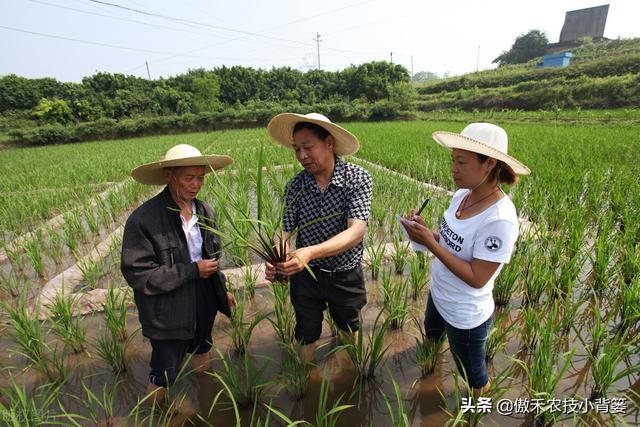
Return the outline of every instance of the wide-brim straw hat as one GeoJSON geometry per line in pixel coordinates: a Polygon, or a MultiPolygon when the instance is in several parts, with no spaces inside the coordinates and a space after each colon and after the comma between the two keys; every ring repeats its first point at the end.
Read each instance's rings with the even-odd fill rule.
{"type": "Polygon", "coordinates": [[[485,155],[504,162],[518,175],[527,175],[531,174],[530,169],[524,164],[508,154],[508,138],[506,132],[501,127],[488,123],[472,123],[465,127],[460,134],[449,132],[439,131],[432,134],[433,139],[438,143],[443,146],[450,149],[460,149],[485,155]]]}
{"type": "Polygon", "coordinates": [[[288,148],[292,148],[293,144],[293,130],[296,124],[300,122],[309,122],[321,126],[332,135],[335,140],[335,146],[334,151],[336,155],[341,156],[351,155],[356,153],[360,146],[358,139],[352,133],[332,122],[324,115],[317,113],[310,113],[305,115],[294,113],[282,113],[272,118],[267,127],[269,135],[277,142],[288,148]]]}
{"type": "Polygon", "coordinates": [[[205,174],[215,170],[221,169],[233,163],[233,159],[225,155],[204,155],[196,148],[187,144],[179,144],[169,149],[162,160],[142,165],[137,167],[131,172],[131,176],[138,182],[149,185],[165,185],[166,183],[162,170],[171,167],[198,166],[206,166],[205,174]]]}

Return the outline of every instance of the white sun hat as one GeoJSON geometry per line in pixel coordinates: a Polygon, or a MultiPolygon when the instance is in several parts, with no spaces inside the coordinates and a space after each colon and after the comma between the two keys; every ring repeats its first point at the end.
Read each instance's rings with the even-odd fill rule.
{"type": "Polygon", "coordinates": [[[502,161],[506,164],[518,175],[527,175],[531,174],[530,169],[525,165],[513,157],[507,154],[508,148],[508,138],[506,132],[501,127],[488,123],[471,123],[463,129],[460,134],[449,132],[439,131],[432,134],[433,139],[438,143],[443,146],[450,149],[460,149],[485,155],[502,161]]]}
{"type": "Polygon", "coordinates": [[[216,170],[221,169],[234,162],[231,157],[224,155],[204,155],[196,148],[187,144],[179,144],[169,149],[162,160],[142,165],[137,167],[131,172],[131,176],[138,182],[149,185],[165,185],[166,181],[163,175],[162,169],[170,167],[193,166],[211,166],[205,169],[205,173],[209,173],[212,169],[216,170]]]}
{"type": "Polygon", "coordinates": [[[335,146],[334,150],[336,155],[341,156],[351,155],[357,152],[360,146],[358,139],[351,133],[345,129],[333,123],[324,115],[317,113],[310,113],[305,115],[294,113],[282,113],[272,118],[267,126],[267,130],[269,134],[275,141],[288,148],[292,148],[293,144],[293,130],[296,124],[300,122],[309,122],[320,126],[330,133],[335,138],[335,146]]]}

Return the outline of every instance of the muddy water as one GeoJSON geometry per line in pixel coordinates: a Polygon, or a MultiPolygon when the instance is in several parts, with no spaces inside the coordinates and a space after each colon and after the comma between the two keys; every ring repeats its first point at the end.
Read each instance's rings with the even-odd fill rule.
{"type": "MultiPolygon", "coordinates": [[[[337,345],[328,325],[324,323],[316,367],[312,371],[309,389],[303,399],[294,402],[279,385],[277,378],[282,355],[271,324],[265,320],[255,329],[248,351],[259,365],[267,364],[264,376],[272,382],[265,390],[262,401],[293,419],[303,419],[313,423],[317,409],[320,386],[323,377],[329,380],[329,408],[336,402],[353,406],[341,413],[338,426],[387,426],[392,424],[384,396],[388,397],[394,410],[396,402],[391,376],[400,384],[405,411],[412,426],[441,426],[450,418],[442,408],[455,406],[454,382],[451,372],[455,367],[450,353],[446,351],[434,374],[422,380],[413,358],[417,331],[410,320],[402,330],[389,331],[385,339],[388,348],[383,366],[379,368],[375,378],[363,384],[357,384],[355,369],[344,351],[326,357],[327,351],[337,345]]],[[[88,400],[83,384],[100,398],[106,388],[116,385],[114,415],[122,421],[144,394],[147,381],[150,344],[141,336],[135,310],[130,310],[128,325],[129,334],[134,336],[127,347],[128,371],[116,378],[107,365],[94,355],[67,355],[66,363],[70,370],[70,378],[62,388],[60,400],[67,412],[88,416],[88,400]]],[[[194,411],[216,426],[235,425],[235,418],[226,398],[222,398],[209,417],[211,403],[222,387],[209,374],[189,374],[173,388],[174,395],[187,397],[174,420],[175,426],[186,420],[185,414],[194,411]]],[[[566,350],[578,346],[570,368],[557,390],[557,398],[588,395],[591,388],[586,355],[573,335],[568,335],[566,350]]],[[[368,282],[368,303],[363,312],[365,332],[369,332],[381,308],[378,283],[368,282]]],[[[228,319],[221,315],[216,320],[214,331],[214,347],[225,353],[233,353],[228,319]]],[[[520,351],[519,338],[509,340],[505,349],[497,354],[491,368],[494,373],[513,365],[513,359],[520,351]]],[[[10,350],[14,346],[6,336],[0,336],[0,365],[22,368],[26,362],[10,350]]],[[[481,420],[487,425],[515,426],[530,425],[531,421],[523,415],[502,416],[494,412],[481,420]]],[[[516,370],[504,396],[511,400],[526,396],[526,377],[521,370],[516,370]]],[[[250,304],[248,312],[271,311],[273,306],[269,290],[261,287],[250,304]]],[[[14,368],[15,377],[31,391],[45,380],[32,369],[21,371],[14,368]]],[[[91,342],[105,329],[104,316],[97,314],[83,318],[91,342]]],[[[631,384],[622,379],[612,390],[640,390],[639,381],[631,384]]],[[[630,400],[626,421],[631,425],[638,425],[638,413],[630,400]]],[[[248,425],[252,408],[241,408],[242,425],[248,425]]],[[[411,310],[421,321],[424,301],[420,300],[411,310]]],[[[213,360],[212,372],[222,370],[221,360],[213,360]]],[[[511,313],[511,321],[520,322],[516,310],[511,313]]],[[[0,376],[0,384],[5,385],[8,377],[3,372],[0,376]]],[[[263,405],[258,412],[264,418],[268,412],[263,405]]],[[[192,418],[196,426],[208,424],[192,418]]],[[[564,424],[573,425],[577,420],[567,419],[564,424]]],[[[57,343],[52,339],[50,346],[55,349],[57,343]]],[[[272,426],[279,424],[272,415],[272,426]]],[[[605,424],[611,423],[605,418],[600,419],[605,424]]]]}

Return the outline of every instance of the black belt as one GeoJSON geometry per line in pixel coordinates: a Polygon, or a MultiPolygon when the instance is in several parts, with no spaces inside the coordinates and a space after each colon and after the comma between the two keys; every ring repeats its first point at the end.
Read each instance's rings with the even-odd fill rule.
{"type": "Polygon", "coordinates": [[[332,269],[332,270],[319,267],[315,266],[310,266],[311,270],[315,273],[319,273],[322,274],[327,275],[332,278],[336,277],[340,277],[340,276],[349,274],[355,271],[361,267],[355,267],[351,269],[345,270],[332,269]]]}

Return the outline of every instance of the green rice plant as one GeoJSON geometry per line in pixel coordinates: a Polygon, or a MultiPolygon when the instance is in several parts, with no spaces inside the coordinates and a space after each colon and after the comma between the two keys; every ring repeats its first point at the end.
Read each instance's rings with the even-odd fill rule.
{"type": "Polygon", "coordinates": [[[244,291],[252,298],[254,297],[255,291],[258,275],[257,271],[254,269],[252,265],[249,264],[242,267],[242,276],[244,284],[244,291]]]}
{"type": "MultiPolygon", "coordinates": [[[[95,426],[115,426],[120,425],[123,420],[119,420],[116,414],[117,392],[120,381],[117,381],[111,384],[105,383],[103,384],[101,396],[96,395],[83,381],[82,386],[85,396],[82,398],[76,397],[87,409],[88,413],[87,417],[83,417],[85,421],[91,422],[95,426]]],[[[74,424],[80,426],[81,424],[74,424]]]]}
{"type": "MultiPolygon", "coordinates": [[[[518,359],[514,360],[526,373],[528,380],[528,393],[530,399],[552,399],[556,394],[557,387],[571,365],[571,361],[575,353],[575,348],[561,355],[556,348],[555,338],[558,332],[557,322],[560,314],[556,305],[552,305],[548,308],[547,318],[540,327],[538,345],[528,361],[518,359]]],[[[533,415],[534,423],[544,425],[555,420],[558,414],[550,410],[549,404],[533,415]]]]}
{"type": "Polygon", "coordinates": [[[525,280],[523,305],[535,307],[539,305],[546,290],[553,281],[553,272],[550,268],[549,265],[543,262],[535,262],[529,257],[529,273],[525,280]]]}
{"type": "Polygon", "coordinates": [[[494,284],[493,292],[493,297],[496,307],[503,307],[509,305],[518,287],[518,281],[522,273],[521,254],[516,247],[516,250],[510,262],[504,265],[502,269],[496,278],[494,284]]]}
{"type": "Polygon", "coordinates": [[[78,307],[79,298],[72,295],[65,297],[64,288],[59,292],[57,292],[52,302],[45,304],[51,315],[52,325],[53,332],[62,339],[65,344],[76,354],[85,351],[86,343],[86,330],[82,324],[80,315],[76,316],[74,312],[78,307]]]}
{"type": "Polygon", "coordinates": [[[609,212],[603,216],[598,224],[597,234],[594,245],[594,252],[591,258],[592,269],[591,282],[591,286],[594,291],[596,296],[600,296],[609,290],[616,275],[613,270],[617,268],[615,260],[616,247],[619,242],[619,237],[613,225],[613,215],[609,212]]]}
{"type": "Polygon", "coordinates": [[[393,406],[389,398],[383,392],[383,398],[390,417],[390,425],[394,427],[408,427],[411,425],[407,411],[404,404],[404,399],[402,396],[400,388],[397,382],[389,370],[389,375],[391,379],[394,390],[395,398],[395,409],[393,406]]]}
{"type": "Polygon", "coordinates": [[[103,310],[107,327],[114,339],[123,344],[128,339],[127,324],[127,309],[128,302],[131,298],[131,288],[116,288],[110,285],[105,295],[105,300],[103,304],[103,310]]]}
{"type": "Polygon", "coordinates": [[[40,310],[38,305],[35,306],[33,312],[30,313],[27,309],[28,304],[24,301],[16,301],[14,305],[4,301],[1,303],[9,317],[11,328],[10,337],[18,346],[17,353],[21,355],[51,382],[58,384],[63,383],[69,377],[69,371],[64,364],[65,354],[59,355],[56,348],[52,348],[45,340],[47,333],[43,330],[42,323],[39,319],[40,310]]]}
{"type": "Polygon", "coordinates": [[[422,378],[425,378],[433,373],[440,358],[443,353],[443,349],[445,338],[435,339],[427,337],[426,333],[422,324],[416,318],[412,318],[420,335],[416,339],[416,346],[414,354],[415,361],[420,370],[422,378]]]}
{"type": "Polygon", "coordinates": [[[95,216],[93,207],[85,203],[82,213],[85,222],[90,232],[94,235],[98,235],[100,228],[100,223],[97,217],[95,216]]]}
{"type": "MultiPolygon", "coordinates": [[[[95,289],[99,280],[103,274],[103,267],[102,258],[96,259],[90,256],[80,260],[77,265],[80,270],[82,274],[82,279],[86,286],[91,289],[95,289]]],[[[76,257],[80,257],[81,255],[77,253],[76,257]]]]}
{"type": "Polygon", "coordinates": [[[230,319],[230,325],[231,327],[230,334],[234,350],[239,354],[243,354],[248,346],[252,334],[255,327],[263,320],[268,317],[268,313],[264,312],[259,312],[251,316],[252,320],[248,321],[245,318],[246,306],[248,302],[245,295],[243,294],[238,296],[237,300],[237,304],[230,319]]]}
{"type": "Polygon", "coordinates": [[[327,310],[325,318],[328,324],[330,331],[332,337],[335,338],[339,336],[339,329],[335,321],[328,310],[327,310]]]}
{"type": "Polygon", "coordinates": [[[488,334],[486,344],[486,362],[491,363],[497,353],[503,350],[506,346],[509,334],[514,330],[517,323],[515,322],[509,322],[510,318],[510,314],[508,309],[503,309],[494,311],[494,319],[493,326],[488,334]]]}
{"type": "Polygon", "coordinates": [[[131,187],[135,184],[129,180],[123,187],[122,189],[114,189],[110,190],[107,194],[107,199],[111,208],[111,212],[121,212],[131,203],[127,200],[126,189],[131,187]]]}
{"type": "Polygon", "coordinates": [[[12,266],[13,269],[17,271],[23,271],[22,254],[22,248],[16,248],[9,244],[4,244],[3,249],[12,266]]]}
{"type": "Polygon", "coordinates": [[[360,321],[354,344],[347,345],[346,350],[355,367],[358,374],[358,381],[366,381],[374,377],[377,368],[382,362],[388,347],[384,345],[384,339],[386,332],[389,327],[389,319],[379,322],[383,311],[380,311],[373,324],[370,333],[365,336],[362,318],[360,321]]]}
{"type": "Polygon", "coordinates": [[[588,352],[588,357],[591,364],[591,375],[593,383],[589,399],[592,401],[607,397],[608,391],[612,385],[621,379],[632,375],[640,371],[640,365],[628,365],[624,368],[619,368],[625,365],[625,361],[630,354],[632,347],[625,333],[608,335],[602,343],[602,350],[595,354],[588,352]]]}
{"type": "Polygon", "coordinates": [[[524,349],[531,352],[536,349],[538,341],[542,319],[540,318],[538,309],[532,306],[526,306],[521,309],[520,314],[522,326],[521,339],[521,344],[524,349]]]}
{"type": "Polygon", "coordinates": [[[3,297],[2,292],[3,292],[8,296],[15,298],[29,294],[30,282],[26,281],[23,275],[18,275],[12,269],[6,273],[0,272],[0,298],[6,300],[10,299],[3,297]]]}
{"type": "Polygon", "coordinates": [[[419,256],[416,256],[409,259],[409,275],[408,279],[413,301],[416,301],[421,298],[428,286],[427,278],[428,276],[428,268],[425,268],[419,256]]]}
{"type": "Polygon", "coordinates": [[[111,229],[112,219],[109,206],[105,199],[101,197],[96,197],[96,205],[95,209],[96,211],[101,225],[107,230],[111,229]]]}
{"type": "Polygon", "coordinates": [[[272,325],[280,342],[284,344],[293,342],[295,338],[295,313],[293,307],[289,301],[289,285],[275,282],[271,287],[274,300],[274,309],[275,319],[268,318],[272,325]]]}
{"type": "Polygon", "coordinates": [[[633,280],[627,284],[625,278],[618,283],[619,290],[617,298],[618,300],[616,305],[618,309],[617,312],[618,324],[616,328],[616,333],[625,333],[632,337],[638,333],[637,328],[640,321],[640,275],[636,275],[633,280]]]}
{"type": "Polygon", "coordinates": [[[371,276],[372,280],[377,280],[380,268],[383,262],[385,245],[384,241],[378,239],[374,237],[372,237],[366,240],[368,240],[367,244],[365,245],[365,249],[368,255],[371,268],[371,276]]]}
{"type": "Polygon", "coordinates": [[[47,253],[52,260],[58,264],[60,263],[63,257],[63,247],[64,243],[61,237],[56,230],[52,227],[48,227],[46,230],[46,237],[44,240],[44,244],[47,253]]]}
{"type": "Polygon", "coordinates": [[[390,329],[401,329],[404,325],[409,314],[409,302],[408,281],[404,278],[394,281],[390,271],[383,272],[382,288],[384,296],[383,310],[386,311],[390,329]]]}
{"type": "Polygon", "coordinates": [[[410,248],[408,242],[402,240],[400,236],[396,233],[393,239],[393,251],[392,260],[394,268],[396,274],[403,274],[405,266],[410,253],[410,248]]]}
{"type": "Polygon", "coordinates": [[[42,257],[42,252],[41,247],[42,241],[42,237],[39,232],[33,238],[26,241],[24,245],[27,255],[36,273],[40,277],[44,277],[44,263],[42,257]]]}
{"type": "Polygon", "coordinates": [[[309,386],[310,372],[314,365],[301,357],[301,343],[292,342],[282,343],[283,355],[281,366],[281,372],[279,376],[279,381],[283,386],[291,398],[297,401],[301,399],[305,394],[309,386]]]}
{"type": "Polygon", "coordinates": [[[264,364],[258,368],[254,359],[249,352],[244,352],[233,358],[229,355],[224,355],[217,348],[216,350],[224,367],[216,372],[206,372],[207,375],[211,375],[215,378],[228,389],[229,394],[239,407],[247,407],[262,400],[265,391],[268,386],[272,384],[272,380],[268,380],[267,369],[270,361],[267,357],[264,364]]]}
{"type": "MultiPolygon", "coordinates": [[[[14,377],[10,376],[8,385],[0,387],[0,418],[3,426],[12,427],[33,427],[45,425],[54,425],[58,424],[63,425],[59,420],[63,417],[54,414],[53,407],[59,396],[61,384],[48,383],[37,387],[33,393],[28,393],[24,384],[18,384],[14,377]]],[[[74,417],[78,417],[68,414],[65,418],[74,417]]]]}
{"type": "MultiPolygon", "coordinates": [[[[282,223],[284,213],[297,198],[298,194],[293,195],[292,200],[287,204],[283,203],[278,213],[270,218],[265,217],[263,202],[266,192],[263,182],[263,147],[261,144],[256,177],[256,218],[252,217],[250,210],[246,209],[244,196],[237,194],[243,192],[229,193],[223,189],[229,188],[223,185],[218,174],[212,174],[217,184],[209,187],[218,200],[217,209],[221,226],[226,228],[224,232],[212,227],[210,221],[206,218],[200,218],[199,226],[218,235],[226,242],[234,242],[252,252],[265,261],[273,265],[286,261],[289,242],[294,240],[298,232],[307,227],[330,218],[341,215],[341,212],[335,212],[315,219],[294,229],[285,236],[282,223]]],[[[276,276],[276,281],[288,282],[288,278],[276,276]]],[[[314,279],[315,277],[313,272],[306,264],[305,267],[314,279]]]]}
{"type": "Polygon", "coordinates": [[[98,335],[93,343],[95,352],[101,360],[111,367],[114,374],[118,375],[127,371],[128,364],[125,356],[126,342],[120,342],[111,332],[105,331],[98,335]]]}
{"type": "Polygon", "coordinates": [[[82,222],[82,218],[79,212],[75,210],[70,210],[63,215],[65,223],[64,227],[66,235],[68,235],[65,242],[72,250],[76,248],[78,240],[82,241],[86,241],[86,231],[82,222]],[[74,247],[70,246],[74,244],[74,247]],[[73,240],[73,242],[69,241],[73,240]]]}
{"type": "Polygon", "coordinates": [[[344,395],[339,396],[337,400],[333,404],[333,406],[329,407],[329,386],[327,378],[323,374],[318,401],[318,405],[315,414],[314,422],[310,422],[303,420],[293,420],[278,410],[269,405],[267,407],[271,413],[274,413],[285,425],[289,426],[328,427],[334,427],[338,425],[338,419],[342,412],[355,406],[354,405],[340,404],[344,395]]]}

